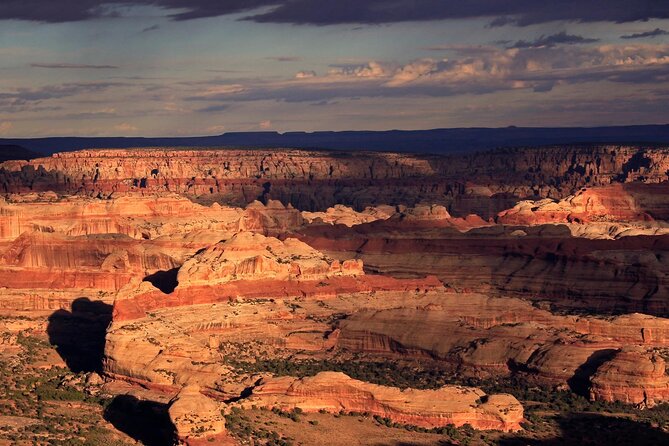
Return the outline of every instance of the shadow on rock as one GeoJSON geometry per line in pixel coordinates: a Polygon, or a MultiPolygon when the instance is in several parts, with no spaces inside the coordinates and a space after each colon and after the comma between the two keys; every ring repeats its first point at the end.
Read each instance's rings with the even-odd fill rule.
{"type": "Polygon", "coordinates": [[[669,444],[669,434],[644,422],[624,418],[594,414],[571,414],[559,417],[557,421],[560,429],[560,436],[552,438],[544,439],[529,438],[520,433],[516,435],[503,437],[497,442],[501,446],[566,446],[570,445],[589,446],[624,446],[633,445],[637,446],[669,444]]]}
{"type": "Polygon", "coordinates": [[[150,282],[152,285],[162,291],[163,293],[168,294],[172,293],[177,286],[178,285],[177,276],[179,268],[174,268],[169,270],[158,271],[155,273],[145,277],[144,281],[150,282]]]}
{"type": "Polygon", "coordinates": [[[138,441],[147,446],[168,446],[177,444],[176,431],[169,417],[167,404],[150,401],[144,401],[130,395],[121,395],[114,398],[104,411],[104,418],[116,428],[138,441]]]}
{"type": "Polygon", "coordinates": [[[577,394],[589,398],[590,379],[601,365],[610,360],[615,356],[618,351],[617,349],[603,349],[595,352],[576,370],[574,376],[568,379],[568,384],[572,391],[577,394]]]}
{"type": "Polygon", "coordinates": [[[105,344],[105,334],[112,317],[112,306],[101,301],[92,301],[87,298],[79,298],[72,303],[71,311],[63,310],[56,311],[49,317],[47,331],[50,343],[55,346],[59,354],[73,372],[84,372],[101,371],[105,344]]]}

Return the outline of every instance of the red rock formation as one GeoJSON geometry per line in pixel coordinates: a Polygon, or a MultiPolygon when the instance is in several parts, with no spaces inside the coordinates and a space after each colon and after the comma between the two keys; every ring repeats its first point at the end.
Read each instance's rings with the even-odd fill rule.
{"type": "MultiPolygon", "coordinates": [[[[105,194],[129,191],[158,192],[170,191],[188,195],[223,200],[228,204],[243,205],[259,197],[276,199],[304,210],[323,210],[340,202],[360,209],[375,204],[414,204],[426,201],[448,205],[451,213],[459,216],[475,213],[487,218],[510,206],[519,199],[551,197],[558,199],[576,193],[580,188],[637,180],[655,184],[667,180],[669,157],[665,148],[603,146],[548,147],[537,149],[515,149],[446,157],[385,153],[357,152],[355,156],[345,153],[287,150],[187,150],[167,149],[87,150],[60,154],[27,162],[9,161],[2,164],[0,190],[20,193],[51,190],[61,193],[105,194]]],[[[647,211],[656,218],[655,211],[666,212],[669,207],[665,198],[660,204],[644,203],[652,206],[647,211]]]]}
{"type": "Polygon", "coordinates": [[[82,197],[61,197],[52,193],[10,196],[9,201],[0,199],[0,278],[4,286],[12,290],[24,290],[23,296],[13,291],[0,294],[0,307],[20,309],[67,308],[73,299],[83,296],[112,300],[98,293],[115,292],[130,281],[175,268],[195,252],[220,240],[230,238],[242,228],[268,234],[282,234],[304,223],[299,211],[271,201],[266,206],[256,201],[245,209],[222,207],[216,203],[209,206],[202,206],[177,195],[158,196],[120,195],[105,200],[82,197]]]}
{"type": "Polygon", "coordinates": [[[202,394],[199,385],[193,384],[184,386],[172,400],[169,407],[169,416],[175,427],[178,440],[188,446],[195,446],[201,443],[205,444],[215,442],[220,445],[237,443],[225,432],[225,420],[222,415],[222,405],[202,394]]]}
{"type": "Polygon", "coordinates": [[[501,212],[497,217],[497,222],[502,224],[521,225],[525,226],[552,223],[585,222],[602,221],[623,222],[652,220],[651,216],[643,211],[640,205],[631,194],[627,193],[623,184],[614,184],[606,186],[584,189],[571,196],[567,197],[559,201],[548,199],[537,201],[521,201],[511,209],[501,212]]]}
{"type": "Polygon", "coordinates": [[[329,259],[319,252],[297,239],[289,238],[283,241],[251,232],[241,232],[224,242],[212,246],[188,260],[183,264],[178,273],[177,280],[182,287],[205,285],[211,286],[236,280],[318,280],[334,277],[363,275],[362,262],[356,260],[338,261],[329,259]]]}
{"type": "Polygon", "coordinates": [[[27,231],[55,232],[70,236],[102,234],[122,234],[138,240],[146,240],[161,237],[175,237],[198,231],[226,233],[228,237],[241,230],[245,230],[269,234],[279,234],[302,226],[303,220],[299,211],[271,200],[266,206],[257,201],[250,204],[244,209],[223,207],[215,203],[210,206],[202,206],[175,194],[145,196],[134,193],[130,194],[116,194],[112,198],[103,200],[77,197],[37,196],[32,200],[13,198],[10,202],[0,199],[0,241],[12,240],[27,231]]]}
{"type": "Polygon", "coordinates": [[[516,299],[489,298],[477,295],[448,294],[440,296],[424,307],[414,307],[360,310],[339,322],[336,346],[346,351],[396,357],[431,358],[456,364],[465,375],[508,375],[519,370],[528,371],[532,376],[549,383],[578,386],[601,364],[609,360],[612,353],[626,345],[653,345],[661,348],[669,345],[669,320],[640,315],[624,316],[606,319],[590,317],[560,316],[534,308],[526,302],[516,299]],[[652,341],[648,338],[653,331],[656,336],[652,341]]]}
{"type": "Polygon", "coordinates": [[[0,257],[0,280],[5,287],[17,289],[48,289],[52,290],[71,289],[118,290],[133,277],[142,277],[155,271],[174,268],[178,263],[168,255],[155,248],[142,245],[127,237],[101,236],[79,237],[69,237],[53,233],[39,232],[26,232],[11,243],[0,257]]]}
{"type": "Polygon", "coordinates": [[[343,205],[336,205],[333,207],[329,208],[324,212],[313,212],[303,211],[302,214],[306,221],[310,223],[342,224],[349,227],[360,224],[380,220],[384,220],[390,218],[396,211],[395,206],[387,206],[367,207],[363,212],[358,212],[351,208],[343,205]]]}
{"type": "Polygon", "coordinates": [[[326,227],[304,227],[296,236],[315,248],[339,259],[358,258],[364,262],[368,271],[405,277],[418,275],[435,274],[446,284],[456,289],[493,293],[497,295],[513,295],[541,301],[549,301],[557,307],[601,313],[636,312],[660,315],[669,315],[669,303],[663,297],[669,290],[667,255],[669,248],[669,235],[622,237],[614,240],[575,238],[568,226],[550,225],[524,227],[494,226],[473,228],[464,233],[447,224],[408,224],[392,218],[387,220],[358,225],[348,229],[342,226],[326,227]]]}
{"type": "Polygon", "coordinates": [[[186,261],[180,268],[177,275],[178,285],[171,294],[166,294],[147,285],[138,289],[136,284],[132,284],[117,297],[114,308],[114,320],[127,320],[143,317],[147,311],[155,309],[226,301],[237,299],[305,297],[310,298],[328,298],[341,294],[380,291],[393,291],[441,288],[442,284],[434,277],[410,280],[400,280],[388,277],[363,275],[362,262],[355,260],[338,261],[330,259],[297,239],[288,239],[282,242],[275,238],[249,233],[239,233],[229,240],[212,246],[186,261]]]}
{"type": "Polygon", "coordinates": [[[611,401],[618,401],[636,405],[640,407],[651,407],[657,404],[669,401],[669,376],[666,372],[665,359],[655,352],[636,347],[627,347],[619,351],[612,360],[605,363],[599,367],[591,379],[590,397],[594,400],[611,401]]]}
{"type": "MultiPolygon", "coordinates": [[[[340,350],[377,355],[428,358],[453,364],[465,375],[507,375],[521,372],[552,384],[592,383],[593,398],[652,403],[667,400],[656,368],[660,362],[644,352],[669,345],[667,320],[637,313],[612,318],[592,317],[592,313],[638,312],[669,315],[669,238],[664,220],[669,218],[669,151],[663,148],[595,146],[514,150],[449,157],[372,153],[351,154],[288,150],[89,150],[24,162],[5,162],[0,168],[0,189],[8,194],[0,205],[0,308],[45,309],[68,305],[75,297],[88,296],[107,301],[118,291],[106,345],[105,373],[172,392],[194,382],[219,396],[238,396],[240,383],[225,381],[232,376],[221,355],[226,342],[258,342],[269,348],[325,356],[340,350]],[[499,297],[518,296],[540,302],[541,308],[578,309],[590,316],[561,316],[519,300],[499,297]],[[159,289],[142,278],[157,274],[177,281],[159,289]],[[610,355],[628,345],[644,348],[638,357],[626,350],[611,359],[610,355]],[[222,206],[218,203],[247,205],[245,209],[222,206]],[[642,378],[632,378],[638,365],[642,378]]],[[[394,412],[374,400],[371,404],[380,414],[394,412]]]]}
{"type": "MultiPolygon", "coordinates": [[[[405,284],[406,288],[397,292],[385,282],[366,282],[371,288],[362,292],[354,286],[348,289],[330,289],[328,294],[297,294],[284,291],[289,280],[283,280],[283,289],[269,287],[267,282],[246,280],[229,282],[209,288],[187,287],[178,295],[178,288],[170,295],[150,291],[151,286],[146,282],[129,298],[115,301],[114,321],[107,336],[105,371],[117,375],[130,376],[143,382],[172,386],[195,379],[204,386],[217,389],[216,381],[227,371],[218,358],[221,342],[258,342],[288,350],[322,353],[332,350],[379,355],[383,357],[429,358],[454,364],[464,375],[487,376],[509,375],[521,370],[547,383],[562,385],[582,383],[601,363],[609,360],[612,352],[626,345],[665,347],[669,344],[669,320],[642,315],[630,315],[608,318],[556,315],[518,299],[494,298],[473,294],[455,293],[436,287],[427,292],[414,289],[420,282],[394,279],[396,285],[405,284]],[[233,289],[245,299],[233,302],[230,296],[233,289]],[[334,313],[348,315],[331,323],[327,322],[334,313]]],[[[339,280],[368,280],[376,276],[366,275],[358,278],[342,277],[339,280]]],[[[313,293],[318,293],[322,286],[312,288],[313,293]]],[[[293,280],[300,286],[310,283],[293,280]]]]}
{"type": "Polygon", "coordinates": [[[520,430],[520,423],[523,419],[523,407],[513,396],[507,394],[487,395],[479,389],[455,386],[446,386],[436,390],[426,390],[404,389],[375,385],[352,379],[343,373],[333,372],[321,372],[315,376],[299,379],[288,377],[266,379],[253,389],[251,396],[243,401],[244,406],[276,407],[289,411],[295,408],[299,408],[306,412],[315,412],[323,410],[333,413],[346,412],[366,412],[388,418],[395,422],[429,428],[445,426],[451,424],[458,426],[469,424],[476,429],[492,429],[506,431],[520,430]]]}

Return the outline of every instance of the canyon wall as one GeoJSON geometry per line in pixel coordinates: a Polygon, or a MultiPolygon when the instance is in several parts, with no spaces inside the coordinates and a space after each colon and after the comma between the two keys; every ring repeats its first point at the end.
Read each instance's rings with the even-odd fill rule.
{"type": "Polygon", "coordinates": [[[336,204],[348,204],[360,209],[373,204],[415,204],[422,201],[446,204],[455,215],[475,213],[488,217],[511,206],[520,198],[563,198],[581,188],[631,181],[658,183],[666,180],[669,167],[669,151],[665,148],[602,145],[598,146],[568,146],[505,150],[446,157],[375,152],[302,151],[285,149],[236,150],[232,149],[111,149],[58,153],[49,158],[3,162],[0,172],[0,192],[21,193],[50,190],[65,194],[81,193],[93,195],[132,191],[151,192],[175,192],[203,200],[243,206],[256,199],[276,199],[304,210],[323,210],[336,204]]]}

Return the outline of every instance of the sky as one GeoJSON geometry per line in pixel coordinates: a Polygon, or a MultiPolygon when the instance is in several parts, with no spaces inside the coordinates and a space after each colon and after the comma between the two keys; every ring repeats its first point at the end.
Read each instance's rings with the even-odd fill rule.
{"type": "Polygon", "coordinates": [[[281,131],[423,129],[452,127],[583,126],[669,123],[669,0],[505,0],[114,0],[0,0],[0,137],[81,136],[175,136],[210,135],[238,131],[281,131]]]}

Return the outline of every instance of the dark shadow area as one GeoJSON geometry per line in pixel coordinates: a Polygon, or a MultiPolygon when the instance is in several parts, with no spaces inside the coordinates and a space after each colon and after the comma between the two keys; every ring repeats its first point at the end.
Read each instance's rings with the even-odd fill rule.
{"type": "Polygon", "coordinates": [[[576,370],[574,375],[566,381],[573,392],[584,397],[589,398],[590,378],[602,364],[612,359],[618,351],[617,349],[603,349],[595,352],[580,366],[576,370]]]}
{"type": "Polygon", "coordinates": [[[210,147],[259,148],[291,148],[349,150],[366,150],[387,151],[389,147],[399,152],[444,154],[449,153],[463,153],[503,147],[520,147],[561,144],[576,144],[583,145],[644,143],[648,147],[669,142],[669,125],[644,125],[593,127],[522,127],[511,126],[498,128],[447,128],[424,130],[346,131],[290,132],[280,133],[273,131],[249,132],[229,132],[218,135],[195,137],[57,137],[35,138],[0,138],[0,144],[18,144],[28,149],[49,154],[59,151],[68,151],[92,148],[175,147],[210,147]]]}
{"type": "Polygon", "coordinates": [[[150,275],[145,277],[143,280],[149,282],[164,293],[169,294],[173,292],[178,285],[177,276],[179,268],[175,268],[168,270],[162,270],[150,275]]]}
{"type": "Polygon", "coordinates": [[[629,174],[633,172],[639,172],[642,168],[646,168],[650,167],[652,160],[646,156],[645,150],[639,150],[625,163],[623,165],[621,174],[617,176],[617,181],[621,182],[625,182],[629,174]]]}
{"type": "Polygon", "coordinates": [[[150,401],[144,401],[130,395],[119,395],[113,399],[104,412],[104,419],[111,423],[114,427],[147,446],[168,446],[177,444],[175,428],[169,417],[167,404],[150,401]]]}
{"type": "Polygon", "coordinates": [[[47,331],[50,343],[55,346],[57,351],[72,371],[76,373],[83,372],[101,371],[105,344],[105,334],[112,317],[112,306],[101,301],[93,301],[82,297],[72,302],[71,311],[59,310],[52,313],[48,319],[47,331]]]}
{"type": "Polygon", "coordinates": [[[263,190],[261,194],[257,197],[257,200],[264,204],[262,205],[267,205],[269,193],[270,193],[271,186],[271,182],[264,182],[262,185],[263,190]]]}
{"type": "Polygon", "coordinates": [[[669,444],[669,434],[644,422],[638,422],[630,419],[596,414],[572,414],[559,417],[557,420],[561,433],[559,437],[543,439],[528,438],[521,433],[502,437],[497,444],[501,446],[569,446],[573,445],[588,446],[627,446],[631,445],[638,446],[664,445],[669,444]]]}
{"type": "Polygon", "coordinates": [[[240,394],[239,396],[230,398],[224,401],[226,404],[230,404],[241,400],[249,397],[252,395],[254,387],[260,384],[261,380],[259,378],[254,384],[253,386],[246,387],[240,394]]]}
{"type": "Polygon", "coordinates": [[[0,144],[0,163],[9,160],[28,160],[42,156],[43,154],[32,151],[25,148],[21,146],[12,144],[8,145],[0,144]]]}

